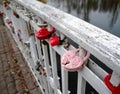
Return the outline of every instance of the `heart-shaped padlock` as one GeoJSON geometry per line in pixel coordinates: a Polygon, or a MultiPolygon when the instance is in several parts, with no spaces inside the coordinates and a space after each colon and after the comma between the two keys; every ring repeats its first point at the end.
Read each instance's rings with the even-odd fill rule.
{"type": "Polygon", "coordinates": [[[59,44],[61,43],[59,37],[57,35],[55,36],[51,38],[50,37],[50,42],[51,46],[61,45],[59,44]]]}
{"type": "Polygon", "coordinates": [[[50,36],[52,34],[56,31],[54,27],[52,31],[48,31],[48,29],[47,28],[43,28],[41,29],[36,33],[36,37],[40,40],[48,39],[50,36]]]}
{"type": "Polygon", "coordinates": [[[3,17],[5,16],[4,12],[1,12],[0,10],[0,16],[3,17]]]}
{"type": "Polygon", "coordinates": [[[8,19],[7,24],[12,24],[12,22],[13,21],[9,20],[8,19]]]}
{"type": "Polygon", "coordinates": [[[85,63],[86,61],[90,56],[90,53],[88,52],[86,52],[86,54],[83,58],[77,55],[77,54],[79,51],[79,49],[77,49],[75,50],[67,51],[63,56],[61,60],[61,63],[66,70],[67,68],[67,70],[72,72],[77,71],[83,68],[84,61],[85,63]]]}

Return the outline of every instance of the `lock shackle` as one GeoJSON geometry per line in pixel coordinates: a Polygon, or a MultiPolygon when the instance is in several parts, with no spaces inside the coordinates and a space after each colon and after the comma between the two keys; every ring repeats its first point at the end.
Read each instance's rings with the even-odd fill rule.
{"type": "MultiPolygon", "coordinates": [[[[88,58],[89,56],[90,58],[90,54],[87,50],[86,53],[84,57],[82,57],[83,62],[85,62],[88,58]]],[[[76,56],[77,54],[80,50],[81,49],[76,49],[75,52],[76,56]]]]}
{"type": "Polygon", "coordinates": [[[84,57],[82,58],[84,63],[85,62],[87,62],[85,61],[89,58],[87,57],[90,57],[90,54],[87,50],[86,53],[84,57]]]}

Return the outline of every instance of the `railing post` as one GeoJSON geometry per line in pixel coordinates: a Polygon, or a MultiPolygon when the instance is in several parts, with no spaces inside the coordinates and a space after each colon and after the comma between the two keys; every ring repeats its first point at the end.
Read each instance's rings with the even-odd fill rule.
{"type": "Polygon", "coordinates": [[[11,18],[14,28],[14,32],[15,32],[14,36],[16,41],[18,45],[21,50],[22,52],[24,48],[23,47],[22,43],[19,41],[17,33],[18,29],[20,29],[20,25],[21,19],[20,18],[16,18],[13,14],[13,10],[8,10],[10,11],[8,15],[11,15],[10,20],[11,18]]]}
{"type": "Polygon", "coordinates": [[[116,87],[120,85],[120,75],[119,75],[115,72],[113,71],[110,81],[112,85],[116,87]]]}
{"type": "Polygon", "coordinates": [[[57,70],[57,65],[56,54],[52,47],[50,45],[50,54],[52,67],[52,70],[54,82],[53,85],[54,83],[54,88],[55,94],[57,94],[57,89],[61,89],[60,88],[58,77],[57,70]]]}
{"type": "MultiPolygon", "coordinates": [[[[77,94],[85,94],[86,82],[82,76],[80,71],[78,71],[78,77],[77,90],[77,94]]],[[[79,57],[80,55],[80,57],[84,57],[86,52],[83,48],[80,47],[79,57]]]]}
{"type": "Polygon", "coordinates": [[[20,20],[20,26],[22,33],[21,34],[23,41],[23,42],[27,42],[29,39],[27,28],[26,21],[25,21],[21,18],[20,17],[21,22],[20,20]]]}
{"type": "Polygon", "coordinates": [[[51,72],[49,63],[50,63],[49,57],[48,54],[48,50],[47,45],[42,44],[43,52],[44,56],[44,60],[46,71],[47,78],[48,82],[48,86],[49,92],[48,90],[47,94],[54,94],[52,89],[50,85],[50,81],[49,83],[50,79],[49,79],[51,76],[51,72]]]}
{"type": "MultiPolygon", "coordinates": [[[[64,69],[64,68],[61,64],[61,70],[62,82],[62,93],[64,94],[68,94],[68,71],[64,69]]],[[[64,39],[65,36],[61,33],[60,36],[61,40],[64,39]]]]}

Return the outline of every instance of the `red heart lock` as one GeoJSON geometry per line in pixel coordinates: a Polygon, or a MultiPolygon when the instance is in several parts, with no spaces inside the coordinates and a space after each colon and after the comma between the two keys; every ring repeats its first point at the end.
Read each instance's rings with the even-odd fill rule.
{"type": "Polygon", "coordinates": [[[51,33],[47,30],[49,29],[44,28],[40,30],[36,33],[36,37],[40,40],[43,40],[49,38],[50,34],[51,33]]]}
{"type": "Polygon", "coordinates": [[[13,21],[9,20],[8,19],[7,24],[12,24],[12,22],[13,21]]]}
{"type": "Polygon", "coordinates": [[[61,45],[60,44],[60,40],[58,36],[53,36],[55,37],[50,38],[50,42],[51,46],[61,45]]]}
{"type": "Polygon", "coordinates": [[[4,12],[1,12],[0,10],[0,16],[3,17],[4,17],[4,12]]]}
{"type": "Polygon", "coordinates": [[[49,38],[51,34],[55,32],[55,28],[54,27],[52,31],[48,31],[48,29],[47,28],[43,28],[41,29],[36,33],[36,37],[40,40],[48,39],[49,38]]]}

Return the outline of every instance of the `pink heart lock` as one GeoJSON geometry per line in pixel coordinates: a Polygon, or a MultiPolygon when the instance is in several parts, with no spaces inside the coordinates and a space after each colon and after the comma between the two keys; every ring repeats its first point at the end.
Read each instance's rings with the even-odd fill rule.
{"type": "Polygon", "coordinates": [[[53,36],[55,37],[50,38],[50,42],[51,46],[61,45],[59,44],[61,43],[60,40],[58,36],[53,36]]]}
{"type": "Polygon", "coordinates": [[[77,71],[83,68],[83,65],[86,60],[90,57],[90,53],[88,51],[86,54],[83,58],[79,56],[77,56],[77,54],[79,51],[79,49],[75,49],[77,50],[72,50],[65,53],[62,58],[61,61],[61,63],[65,69],[72,72],[77,71]]]}

